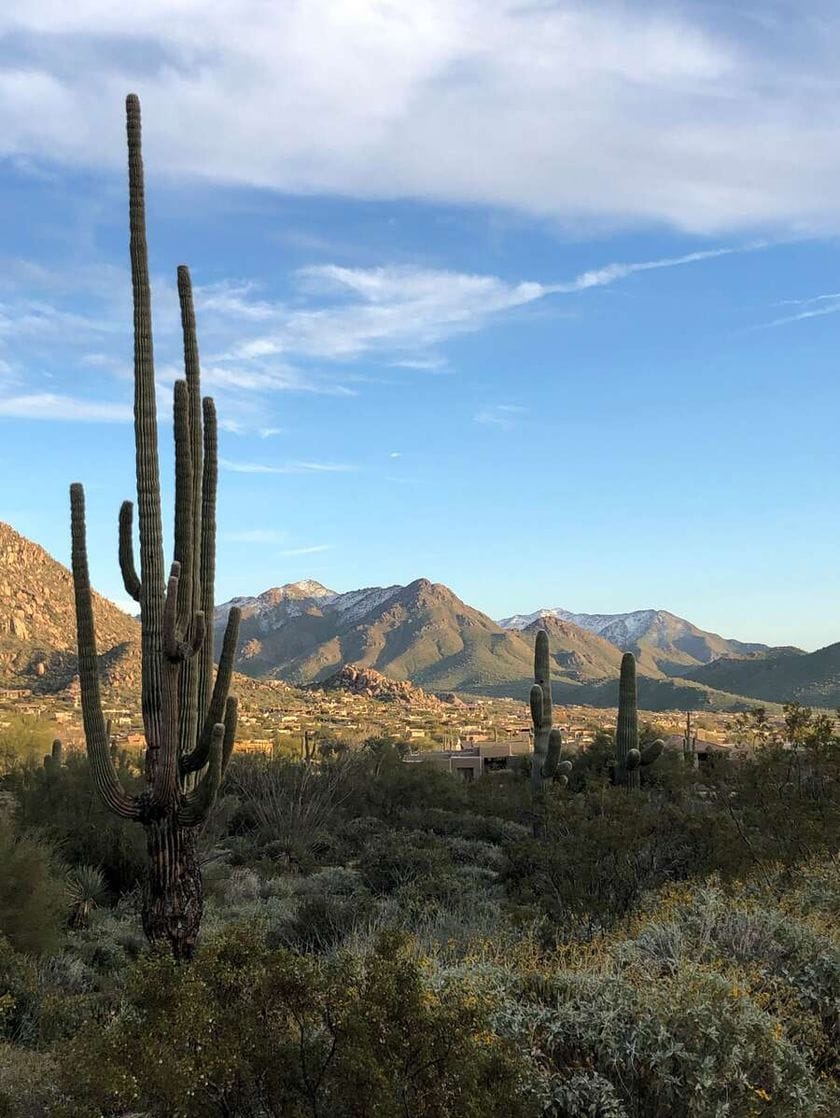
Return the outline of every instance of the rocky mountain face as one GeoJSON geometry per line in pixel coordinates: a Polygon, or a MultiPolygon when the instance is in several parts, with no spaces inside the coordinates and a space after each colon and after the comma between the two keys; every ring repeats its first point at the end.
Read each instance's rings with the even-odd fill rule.
{"type": "MultiPolygon", "coordinates": [[[[618,649],[634,652],[639,662],[639,671],[646,674],[661,674],[681,678],[692,668],[712,662],[721,657],[748,657],[779,652],[766,645],[728,639],[701,629],[686,620],[666,611],[649,609],[624,614],[606,615],[575,613],[559,608],[542,609],[531,615],[518,615],[504,619],[499,624],[506,629],[520,631],[524,630],[539,620],[544,623],[551,618],[568,622],[602,638],[618,649]]],[[[783,650],[796,655],[800,650],[790,648],[783,650]]]]}
{"type": "MultiPolygon", "coordinates": [[[[445,586],[421,578],[408,585],[366,589],[340,594],[312,581],[277,587],[255,598],[237,599],[218,608],[216,624],[220,634],[229,606],[237,603],[243,610],[242,642],[237,668],[252,677],[282,679],[295,684],[319,683],[336,676],[348,664],[356,671],[370,669],[395,680],[409,681],[431,692],[458,691],[526,697],[533,678],[533,640],[538,628],[547,628],[551,639],[554,687],[558,702],[613,706],[622,649],[605,637],[548,611],[499,624],[466,604],[445,586]]],[[[657,657],[644,643],[637,649],[641,700],[648,709],[734,707],[740,699],[699,681],[670,678],[657,657]]],[[[670,651],[661,661],[669,664],[670,651]]]]}
{"type": "MultiPolygon", "coordinates": [[[[244,611],[238,670],[253,680],[281,680],[293,684],[326,683],[409,702],[411,685],[433,692],[467,692],[527,697],[533,675],[533,643],[536,630],[546,627],[551,639],[555,696],[561,702],[613,706],[621,652],[629,646],[638,657],[640,703],[648,709],[728,707],[791,698],[826,707],[840,703],[840,644],[807,655],[795,649],[773,649],[722,638],[664,611],[647,610],[625,615],[580,615],[552,609],[497,622],[465,603],[445,586],[421,578],[405,586],[371,587],[340,594],[311,580],[274,588],[257,597],[234,600],[244,611]]],[[[0,522],[0,686],[26,686],[49,693],[68,687],[76,675],[75,620],[71,574],[43,549],[0,522]]],[[[139,623],[102,597],[94,595],[104,685],[127,693],[139,685],[139,623]]],[[[216,610],[217,640],[231,603],[216,610]]]]}
{"type": "MultiPolygon", "coordinates": [[[[46,691],[58,690],[66,686],[76,673],[75,616],[72,577],[69,570],[52,558],[43,548],[22,536],[7,524],[0,522],[0,680],[7,685],[21,684],[46,691]]],[[[135,649],[139,648],[139,625],[104,597],[94,594],[94,601],[99,651],[106,669],[115,679],[128,684],[129,662],[135,649]]]]}
{"type": "Polygon", "coordinates": [[[320,587],[312,594],[312,584],[293,584],[273,590],[257,598],[240,600],[218,607],[216,623],[220,632],[230,604],[242,607],[241,649],[237,666],[242,673],[280,678],[298,684],[325,680],[346,664],[372,668],[395,679],[409,680],[428,690],[481,689],[525,678],[532,673],[532,651],[518,634],[505,632],[488,617],[459,600],[447,587],[420,578],[406,586],[366,589],[339,595],[320,587]]]}

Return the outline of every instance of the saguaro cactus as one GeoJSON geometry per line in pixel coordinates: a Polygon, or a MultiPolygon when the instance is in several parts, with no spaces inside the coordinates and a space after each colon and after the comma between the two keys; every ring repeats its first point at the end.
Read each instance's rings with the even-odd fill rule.
{"type": "Polygon", "coordinates": [[[693,732],[691,716],[691,711],[686,711],[686,725],[683,737],[683,760],[694,768],[698,768],[697,743],[697,733],[693,732]]]}
{"type": "Polygon", "coordinates": [[[119,817],[141,823],[147,835],[148,875],[143,907],[143,928],[150,941],[167,941],[178,960],[191,957],[202,917],[203,890],[196,852],[196,834],[211,809],[234,744],[238,702],[229,693],[240,611],[230,610],[215,681],[212,633],[216,535],[217,433],[214,401],[200,396],[199,362],[190,276],[187,267],[177,269],[183,333],[186,377],[174,387],[175,477],[174,558],[167,581],[164,577],[156,408],[139,100],[130,94],[126,103],[129,165],[130,249],[134,310],[134,403],[140,570],[135,567],[132,536],[133,504],[127,500],[119,514],[119,561],[127,593],[140,604],[142,701],[147,789],[135,796],[124,790],[111,757],[109,735],[101,704],[93,610],[86,543],[84,488],[78,482],[71,485],[72,555],[82,707],[86,744],[94,781],[103,800],[119,817]]]}
{"type": "Polygon", "coordinates": [[[44,756],[43,763],[44,769],[48,771],[56,771],[61,767],[63,760],[63,745],[60,739],[56,739],[52,742],[51,753],[44,756]]]}
{"type": "MultiPolygon", "coordinates": [[[[531,785],[535,808],[539,808],[544,790],[554,780],[564,783],[568,783],[568,774],[571,770],[571,762],[560,760],[562,737],[560,730],[553,728],[553,720],[550,678],[550,656],[548,635],[545,630],[539,630],[536,635],[534,669],[535,681],[530,692],[530,707],[533,725],[534,749],[531,771],[531,785]]],[[[534,834],[538,837],[541,830],[538,815],[535,813],[534,834]]]]}
{"type": "Polygon", "coordinates": [[[640,788],[640,767],[652,764],[661,755],[664,745],[661,739],[657,739],[643,750],[639,749],[639,735],[637,701],[636,667],[635,658],[632,653],[628,652],[623,655],[620,669],[619,702],[616,735],[616,755],[615,782],[630,788],[640,788]]]}

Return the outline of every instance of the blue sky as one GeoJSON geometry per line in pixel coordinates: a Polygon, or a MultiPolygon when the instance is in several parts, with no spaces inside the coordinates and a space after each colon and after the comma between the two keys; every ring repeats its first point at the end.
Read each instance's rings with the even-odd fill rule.
{"type": "Polygon", "coordinates": [[[339,590],[431,577],[495,617],[551,605],[595,613],[663,607],[728,636],[814,648],[840,639],[838,460],[840,89],[835,67],[840,17],[832,3],[506,3],[501,0],[343,0],[126,3],[13,1],[0,15],[0,516],[66,562],[69,552],[68,482],[86,482],[94,582],[123,603],[115,556],[118,503],[133,492],[131,346],[122,98],[132,88],[143,101],[150,244],[165,471],[169,477],[169,405],[179,354],[175,267],[186,261],[194,272],[205,383],[223,418],[218,600],[309,577],[339,590]]]}

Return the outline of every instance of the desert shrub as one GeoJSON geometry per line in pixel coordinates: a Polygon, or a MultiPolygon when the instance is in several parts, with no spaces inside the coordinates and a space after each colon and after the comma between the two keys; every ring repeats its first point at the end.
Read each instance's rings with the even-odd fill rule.
{"type": "Polygon", "coordinates": [[[342,785],[343,769],[352,763],[352,758],[317,767],[286,761],[267,761],[261,758],[241,757],[231,765],[229,779],[238,799],[239,808],[231,823],[232,829],[249,836],[251,855],[278,861],[286,868],[307,871],[317,865],[319,858],[333,850],[335,819],[347,794],[342,785]]]}
{"type": "Polygon", "coordinates": [[[275,923],[267,936],[268,946],[284,946],[294,950],[306,952],[330,952],[344,942],[357,928],[369,922],[374,913],[374,904],[371,896],[362,894],[339,896],[314,894],[301,897],[293,917],[281,923],[275,923]]]}
{"type": "MultiPolygon", "coordinates": [[[[141,881],[145,872],[145,842],[141,828],[127,826],[109,811],[94,788],[86,757],[71,755],[59,770],[46,772],[42,767],[17,770],[6,777],[3,785],[14,793],[18,802],[16,822],[21,831],[36,830],[48,838],[60,851],[62,859],[70,865],[92,865],[100,868],[110,890],[117,894],[132,889],[141,881]]],[[[121,777],[128,786],[136,779],[124,756],[118,763],[121,777]]]]}
{"type": "Polygon", "coordinates": [[[497,1019],[497,1028],[531,1046],[542,1072],[539,1087],[546,1113],[560,1116],[619,1115],[623,1118],[702,1118],[712,1114],[734,1118],[750,1118],[759,1114],[780,1118],[831,1113],[829,1095],[795,1045],[784,1034],[777,1021],[724,976],[687,963],[654,984],[645,975],[560,971],[547,978],[538,974],[524,980],[497,1019]]]}
{"type": "Polygon", "coordinates": [[[426,829],[444,837],[455,837],[497,845],[517,841],[528,836],[531,832],[530,828],[505,818],[489,815],[482,815],[465,811],[451,812],[436,808],[428,808],[421,810],[412,809],[403,813],[400,819],[401,824],[421,829],[426,829]]]}
{"type": "Polygon", "coordinates": [[[530,839],[508,847],[508,865],[502,876],[514,901],[546,914],[556,929],[563,934],[591,935],[630,914],[639,904],[645,893],[670,881],[687,879],[723,864],[733,873],[744,866],[735,843],[727,854],[727,833],[714,833],[709,823],[718,819],[702,804],[683,806],[653,792],[630,797],[623,788],[603,788],[596,794],[551,801],[543,840],[530,839]]]}
{"type": "Polygon", "coordinates": [[[232,907],[256,901],[260,897],[261,883],[259,876],[251,869],[244,867],[239,867],[232,870],[224,885],[223,894],[224,902],[232,907]]]}
{"type": "Polygon", "coordinates": [[[422,831],[392,833],[376,837],[369,842],[358,861],[358,868],[367,887],[377,895],[389,894],[408,887],[425,896],[448,892],[452,886],[454,865],[451,854],[445,842],[422,831]]]}
{"type": "Polygon", "coordinates": [[[49,1053],[27,1049],[6,1043],[0,1043],[0,1118],[42,1118],[46,1115],[53,1114],[62,1102],[56,1079],[55,1062],[49,1053]]]}
{"type": "Polygon", "coordinates": [[[267,950],[253,931],[239,927],[201,950],[196,966],[180,967],[160,955],[140,961],[130,976],[124,1007],[106,1031],[90,1027],[58,1050],[60,1083],[67,1097],[66,1112],[84,1118],[124,1111],[202,1118],[215,1115],[256,1114],[300,1118],[307,1116],[402,1118],[406,1113],[419,1118],[522,1116],[531,1113],[522,1100],[517,1059],[512,1045],[488,1029],[494,1002],[480,990],[466,990],[458,983],[433,985],[406,940],[384,937],[373,952],[361,958],[344,952],[325,959],[267,950]]]}
{"type": "Polygon", "coordinates": [[[620,946],[621,955],[656,978],[674,971],[690,960],[731,976],[733,983],[748,992],[783,1024],[787,1036],[805,1053],[818,1072],[836,1074],[840,1061],[840,944],[834,935],[774,907],[765,907],[741,896],[742,889],[726,892],[716,886],[686,890],[671,890],[632,940],[620,946]]]}
{"type": "Polygon", "coordinates": [[[349,896],[364,894],[366,890],[362,876],[357,869],[339,866],[324,868],[306,877],[300,878],[294,882],[294,892],[300,896],[324,895],[349,896]]]}
{"type": "Polygon", "coordinates": [[[62,939],[64,924],[70,905],[65,876],[56,862],[54,852],[48,845],[33,838],[15,835],[8,823],[0,826],[0,932],[16,950],[36,954],[55,950],[62,939]]]}
{"type": "Polygon", "coordinates": [[[331,768],[340,772],[341,783],[346,796],[342,804],[342,812],[347,818],[362,817],[375,817],[393,824],[405,810],[420,810],[431,808],[457,811],[465,805],[465,789],[462,783],[452,779],[451,775],[426,764],[404,764],[397,744],[381,739],[371,739],[382,744],[374,747],[366,743],[366,747],[344,760],[333,763],[331,768]]]}

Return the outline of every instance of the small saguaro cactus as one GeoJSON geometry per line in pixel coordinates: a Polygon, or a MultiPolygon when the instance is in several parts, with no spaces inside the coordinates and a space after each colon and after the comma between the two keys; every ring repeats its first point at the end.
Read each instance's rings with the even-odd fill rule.
{"type": "Polygon", "coordinates": [[[698,768],[697,741],[697,733],[692,731],[691,711],[686,711],[686,726],[683,738],[683,760],[694,768],[698,768]]]}
{"type": "Polygon", "coordinates": [[[142,824],[147,836],[148,868],[142,915],[144,931],[151,942],[168,942],[176,959],[188,959],[194,950],[203,910],[203,891],[195,839],[213,804],[234,745],[238,702],[229,693],[239,622],[239,609],[230,610],[215,680],[213,638],[217,465],[217,427],[214,401],[200,396],[199,360],[189,269],[178,267],[186,378],[174,385],[175,477],[174,558],[167,581],[164,572],[157,428],[139,99],[130,94],[126,103],[129,164],[130,249],[134,310],[134,413],[140,556],[139,574],[134,562],[131,501],[123,503],[119,517],[119,561],[127,593],[139,603],[141,631],[141,700],[145,742],[145,790],[134,796],[124,789],[112,758],[110,735],[102,710],[86,538],[84,489],[78,483],[71,485],[72,551],[82,709],[87,751],[94,782],[103,800],[116,815],[142,824]]]}
{"type": "MultiPolygon", "coordinates": [[[[545,630],[539,630],[536,634],[534,668],[535,681],[531,689],[529,699],[533,725],[534,749],[531,771],[532,798],[538,803],[541,793],[554,781],[564,784],[568,783],[568,774],[572,767],[570,761],[561,761],[562,736],[560,730],[553,728],[553,721],[550,676],[550,659],[548,635],[545,630]]],[[[535,836],[540,832],[535,820],[535,836]]]]}
{"type": "Polygon", "coordinates": [[[664,742],[659,738],[641,751],[639,747],[639,735],[637,701],[636,669],[635,656],[627,651],[622,658],[620,671],[619,702],[616,735],[616,755],[615,782],[630,788],[640,788],[640,766],[650,765],[658,759],[663,750],[664,742]]]}
{"type": "Polygon", "coordinates": [[[44,756],[43,763],[44,769],[51,772],[58,770],[61,766],[63,759],[63,745],[60,739],[55,739],[52,744],[51,753],[44,756]]]}

